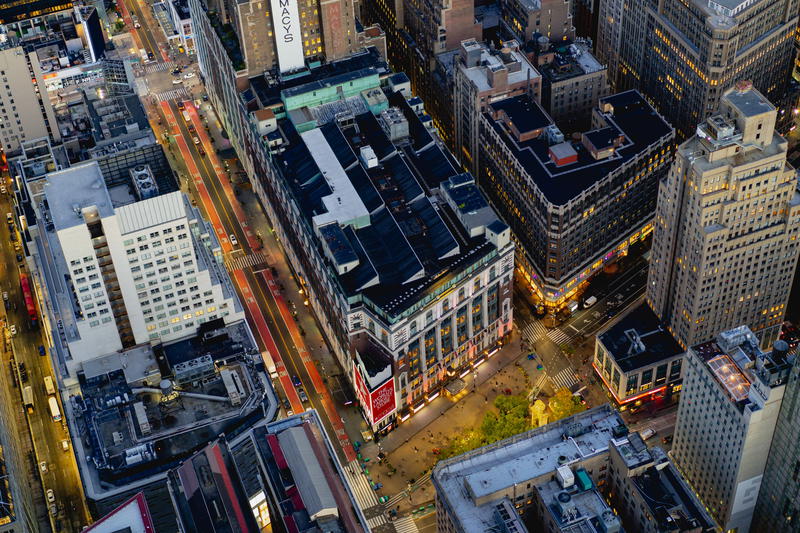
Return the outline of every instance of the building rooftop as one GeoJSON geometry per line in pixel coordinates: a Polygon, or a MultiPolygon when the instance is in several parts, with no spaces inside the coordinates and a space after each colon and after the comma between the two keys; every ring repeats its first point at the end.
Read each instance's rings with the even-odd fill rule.
{"type": "Polygon", "coordinates": [[[740,326],[729,330],[719,333],[716,340],[699,344],[692,347],[692,351],[707,365],[710,372],[726,392],[730,400],[740,408],[758,409],[763,402],[762,391],[784,386],[795,355],[788,355],[788,345],[782,341],[778,341],[771,352],[764,352],[760,349],[758,339],[747,326],[740,326]],[[751,384],[759,380],[759,393],[751,393],[751,384]]]}
{"type": "Polygon", "coordinates": [[[343,59],[326,63],[314,68],[301,71],[288,76],[282,77],[275,71],[267,72],[250,78],[250,86],[261,107],[268,107],[280,104],[287,95],[291,96],[301,91],[302,86],[307,90],[323,86],[332,78],[343,80],[349,77],[359,77],[369,73],[385,76],[390,72],[387,65],[375,47],[371,47],[361,53],[354,54],[343,59]]]}
{"type": "Polygon", "coordinates": [[[257,428],[253,433],[266,473],[265,479],[270,486],[274,508],[280,509],[281,515],[272,519],[281,519],[294,530],[303,533],[317,531],[324,531],[332,533],[356,533],[370,530],[354,492],[350,479],[345,473],[331,442],[314,410],[267,425],[267,428],[257,428]]]}
{"type": "Polygon", "coordinates": [[[441,284],[441,276],[456,274],[497,249],[485,236],[485,227],[498,221],[471,178],[461,176],[457,163],[425,125],[418,111],[411,107],[402,94],[395,92],[386,97],[390,113],[377,116],[369,111],[351,115],[352,119],[344,122],[333,120],[298,134],[291,121],[281,121],[279,126],[287,140],[285,151],[276,156],[276,162],[292,188],[301,214],[321,239],[324,249],[345,292],[352,296],[360,295],[389,315],[400,313],[417,302],[434,282],[441,284]]]}
{"type": "Polygon", "coordinates": [[[449,516],[458,516],[463,531],[472,532],[489,531],[497,524],[493,511],[494,505],[517,485],[523,486],[543,476],[550,476],[561,466],[570,465],[607,451],[610,442],[626,440],[627,429],[617,413],[607,404],[570,417],[438,463],[433,470],[432,479],[442,503],[447,506],[449,516]]]}
{"type": "MultiPolygon", "coordinates": [[[[548,480],[536,486],[539,495],[557,528],[562,533],[595,533],[599,531],[616,531],[620,533],[625,533],[620,526],[620,520],[608,505],[603,497],[594,486],[587,473],[584,469],[578,469],[574,474],[577,481],[564,487],[559,479],[548,480]]],[[[533,523],[527,528],[531,531],[536,531],[538,524],[533,523]]]]}
{"type": "Polygon", "coordinates": [[[493,86],[493,74],[504,69],[507,73],[507,84],[512,85],[535,80],[541,77],[540,73],[530,62],[524,53],[519,50],[519,44],[514,40],[502,43],[501,49],[491,49],[485,43],[474,40],[461,42],[461,48],[452,51],[437,55],[437,60],[445,67],[448,77],[452,78],[455,69],[460,68],[464,74],[480,92],[489,91],[493,86]],[[460,63],[455,60],[459,55],[463,58],[469,58],[460,63]]]}
{"type": "Polygon", "coordinates": [[[606,68],[591,54],[591,42],[579,38],[573,43],[553,43],[553,56],[552,61],[539,67],[543,79],[552,83],[557,83],[580,76],[601,71],[606,68]]]}
{"type": "Polygon", "coordinates": [[[692,492],[675,467],[670,461],[663,461],[669,463],[664,467],[652,466],[648,468],[641,474],[633,478],[634,485],[641,495],[643,500],[648,507],[649,513],[658,524],[662,531],[687,531],[691,530],[700,531],[716,531],[716,524],[703,508],[702,504],[692,492]]]}
{"type": "Polygon", "coordinates": [[[58,231],[85,224],[83,210],[95,208],[98,216],[102,218],[113,215],[114,209],[110,195],[99,167],[95,162],[88,162],[49,174],[44,190],[52,222],[58,231]]]}
{"type": "Polygon", "coordinates": [[[144,494],[140,492],[135,495],[112,511],[101,518],[81,531],[85,533],[155,533],[155,527],[148,508],[144,494]]]}
{"type": "Polygon", "coordinates": [[[72,422],[81,438],[76,441],[75,446],[89,497],[97,500],[107,491],[124,490],[164,472],[208,443],[209,437],[229,432],[234,428],[256,422],[270,410],[274,411],[274,395],[264,387],[266,383],[258,349],[246,324],[242,321],[225,326],[221,318],[203,324],[195,337],[175,343],[150,347],[139,346],[85,363],[78,373],[81,395],[71,397],[72,422]]]}
{"type": "Polygon", "coordinates": [[[752,87],[752,83],[748,82],[739,82],[736,89],[726,92],[722,98],[730,102],[733,106],[739,110],[744,117],[750,117],[776,110],[774,106],[762,93],[752,87]]]}
{"type": "Polygon", "coordinates": [[[598,337],[608,353],[615,361],[623,372],[628,372],[672,358],[684,352],[682,348],[674,338],[662,325],[657,317],[646,303],[641,303],[617,321],[607,330],[598,337]]]}
{"type": "Polygon", "coordinates": [[[552,121],[529,96],[523,95],[490,104],[485,117],[499,135],[513,155],[519,161],[548,200],[557,205],[563,205],[598,183],[660,140],[674,135],[674,130],[637,91],[627,91],[601,99],[599,116],[606,124],[592,132],[588,132],[589,139],[604,137],[604,130],[619,132],[621,138],[618,146],[598,159],[582,142],[571,142],[578,156],[576,162],[557,166],[548,153],[550,145],[563,142],[563,137],[550,137],[552,121]]]}

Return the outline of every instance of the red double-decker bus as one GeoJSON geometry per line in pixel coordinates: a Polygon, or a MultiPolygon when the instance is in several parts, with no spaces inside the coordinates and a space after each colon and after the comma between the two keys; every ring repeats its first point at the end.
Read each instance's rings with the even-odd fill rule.
{"type": "Polygon", "coordinates": [[[29,278],[26,273],[20,273],[20,282],[24,299],[30,322],[31,327],[36,327],[38,318],[37,312],[29,278]]]}

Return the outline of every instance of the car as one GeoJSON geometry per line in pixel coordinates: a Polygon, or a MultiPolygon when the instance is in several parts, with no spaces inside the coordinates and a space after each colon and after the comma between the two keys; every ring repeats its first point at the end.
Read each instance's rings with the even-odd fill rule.
{"type": "Polygon", "coordinates": [[[649,427],[644,429],[639,432],[642,439],[643,440],[647,440],[651,438],[656,435],[656,430],[653,428],[649,427]]]}
{"type": "Polygon", "coordinates": [[[303,388],[298,388],[298,395],[302,403],[303,401],[304,403],[309,401],[309,399],[303,388]]]}
{"type": "Polygon", "coordinates": [[[291,409],[291,404],[288,398],[283,398],[283,405],[285,410],[290,411],[291,409]]]}
{"type": "Polygon", "coordinates": [[[302,383],[300,379],[297,375],[293,375],[292,378],[292,382],[295,387],[299,387],[303,384],[302,383]]]}
{"type": "Polygon", "coordinates": [[[594,296],[590,296],[585,300],[583,305],[584,309],[590,308],[592,306],[597,302],[597,298],[594,296]]]}
{"type": "Polygon", "coordinates": [[[237,246],[238,245],[238,241],[235,236],[234,234],[230,234],[229,237],[230,244],[233,246],[237,246]]]}
{"type": "Polygon", "coordinates": [[[192,124],[189,124],[188,126],[188,130],[193,133],[196,131],[195,128],[196,127],[192,124]]]}
{"type": "Polygon", "coordinates": [[[24,258],[23,257],[21,254],[16,254],[16,258],[17,262],[22,262],[24,258]]]}
{"type": "Polygon", "coordinates": [[[18,365],[18,369],[22,382],[27,382],[28,378],[27,369],[24,362],[19,362],[18,365]]]}
{"type": "Polygon", "coordinates": [[[11,212],[8,212],[7,215],[7,224],[11,225],[13,222],[13,216],[11,212]]]}
{"type": "Polygon", "coordinates": [[[66,452],[67,451],[69,451],[69,441],[67,440],[62,440],[61,442],[62,450],[66,452]]]}
{"type": "Polygon", "coordinates": [[[39,345],[38,350],[38,352],[40,356],[44,356],[46,355],[46,351],[44,346],[43,345],[39,345]]]}
{"type": "Polygon", "coordinates": [[[668,435],[662,438],[662,444],[671,444],[673,440],[673,435],[668,435]]]}
{"type": "Polygon", "coordinates": [[[141,28],[141,24],[137,22],[133,24],[135,29],[139,29],[141,28]]]}
{"type": "Polygon", "coordinates": [[[21,250],[21,247],[19,243],[17,241],[14,245],[14,250],[18,252],[21,250]]]}
{"type": "Polygon", "coordinates": [[[193,72],[189,72],[183,75],[184,79],[190,79],[196,76],[195,75],[193,72]]]}
{"type": "Polygon", "coordinates": [[[200,143],[200,139],[196,136],[194,136],[193,139],[193,141],[195,145],[199,145],[200,143]]]}
{"type": "Polygon", "coordinates": [[[16,336],[17,332],[17,330],[16,325],[13,324],[9,326],[9,330],[12,336],[16,336]]]}
{"type": "Polygon", "coordinates": [[[148,59],[153,60],[155,57],[153,52],[147,52],[148,58],[148,59]]]}
{"type": "Polygon", "coordinates": [[[2,185],[4,186],[0,186],[0,193],[5,194],[7,193],[7,189],[6,186],[2,185]]]}
{"type": "Polygon", "coordinates": [[[202,96],[202,100],[204,101],[208,101],[208,96],[207,94],[203,94],[202,96]]]}
{"type": "Polygon", "coordinates": [[[43,461],[39,463],[39,464],[41,472],[46,473],[48,472],[47,463],[44,461],[43,461]]]}
{"type": "Polygon", "coordinates": [[[200,147],[198,151],[200,156],[203,157],[205,157],[206,153],[202,147],[200,147]]]}
{"type": "Polygon", "coordinates": [[[55,501],[55,497],[53,489],[47,489],[46,494],[47,499],[48,503],[54,503],[55,501]]]}
{"type": "Polygon", "coordinates": [[[173,85],[182,84],[182,80],[178,78],[177,79],[173,79],[172,82],[173,85]]]}
{"type": "Polygon", "coordinates": [[[180,110],[184,110],[185,108],[185,102],[183,101],[179,101],[177,105],[178,109],[180,110]]]}

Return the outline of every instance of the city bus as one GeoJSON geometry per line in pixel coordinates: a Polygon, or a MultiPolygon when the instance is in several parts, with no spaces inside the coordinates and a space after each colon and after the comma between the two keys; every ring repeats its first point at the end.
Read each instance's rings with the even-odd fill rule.
{"type": "Polygon", "coordinates": [[[62,417],[60,411],[58,403],[55,397],[50,396],[48,401],[51,414],[53,421],[57,422],[61,420],[62,417]]]}

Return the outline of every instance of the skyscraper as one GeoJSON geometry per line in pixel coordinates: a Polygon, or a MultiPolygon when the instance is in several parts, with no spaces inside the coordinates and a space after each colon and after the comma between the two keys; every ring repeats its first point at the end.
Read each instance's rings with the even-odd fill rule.
{"type": "MultiPolygon", "coordinates": [[[[748,532],[763,476],[771,439],[776,426],[792,358],[780,346],[768,353],[762,352],[753,333],[744,325],[718,334],[717,338],[691,347],[685,357],[685,374],[675,429],[672,453],[673,459],[709,511],[725,531],[748,532]]],[[[770,530],[752,529],[758,532],[770,530]]]]}
{"type": "MultiPolygon", "coordinates": [[[[782,403],[767,462],[753,518],[752,526],[754,531],[788,532],[796,530],[796,518],[800,509],[800,432],[800,426],[797,422],[800,418],[800,365],[796,360],[787,382],[782,403]]],[[[788,350],[788,345],[783,341],[777,341],[775,346],[782,350],[788,350]]]]}
{"type": "Polygon", "coordinates": [[[798,22],[798,0],[605,0],[601,6],[596,50],[600,61],[608,65],[610,78],[616,91],[637,88],[651,99],[676,128],[679,138],[685,138],[693,132],[695,126],[716,110],[723,92],[740,79],[748,79],[773,102],[783,95],[793,67],[795,30],[798,22]]]}
{"type": "Polygon", "coordinates": [[[647,294],[648,301],[660,318],[684,347],[712,339],[715,333],[742,324],[747,324],[766,344],[777,338],[784,315],[798,254],[797,237],[800,230],[800,198],[795,171],[786,164],[787,141],[774,131],[776,108],[747,81],[723,94],[720,111],[698,126],[696,134],[680,146],[670,173],[660,186],[647,294]]]}

